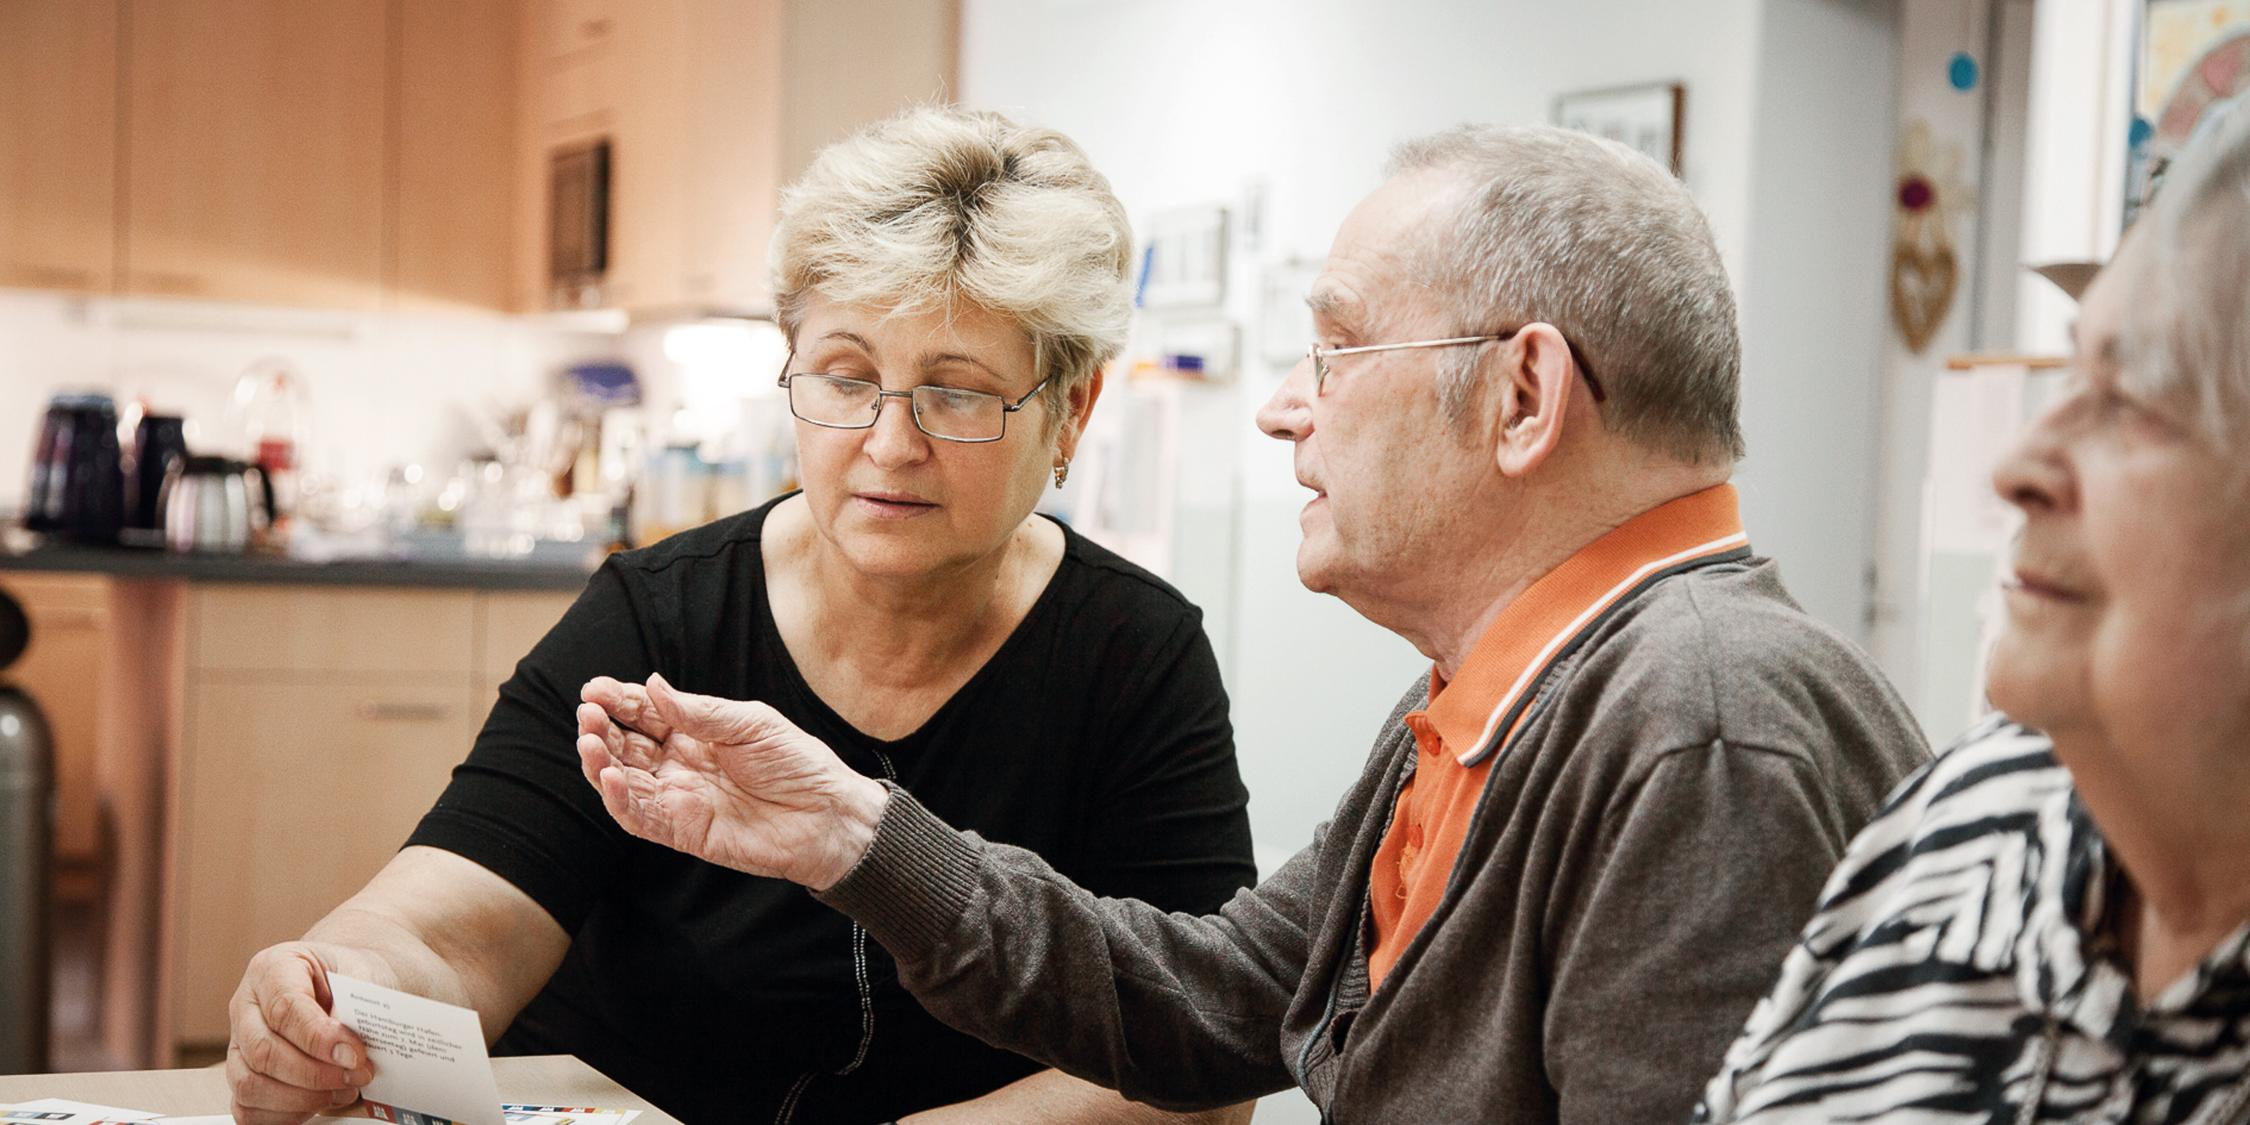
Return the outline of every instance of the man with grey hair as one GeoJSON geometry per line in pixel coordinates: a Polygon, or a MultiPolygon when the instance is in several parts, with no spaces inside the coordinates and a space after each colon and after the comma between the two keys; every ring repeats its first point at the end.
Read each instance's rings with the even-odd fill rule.
{"type": "Polygon", "coordinates": [[[1403,146],[1389,179],[1348,216],[1309,295],[1320,337],[1258,415],[1262,430],[1294,445],[1296,477],[1315,493],[1301,515],[1300,578],[1416,645],[1433,663],[1380,729],[1362,775],[1303,852],[1212,916],[1168,914],[1137,901],[1095,898],[1027,853],[953,830],[903,790],[858,776],[765,705],[597,681],[579,712],[581,764],[627,831],[723,865],[797,881],[863,925],[897,957],[902,982],[941,1020],[1160,1106],[1210,1106],[1298,1084],[1333,1122],[1635,1122],[1681,1119],[1783,955],[1845,843],[1926,752],[1913,722],[1869,660],[1788,600],[1772,564],[1751,555],[1728,480],[1739,453],[1735,308],[1707,227],[1682,185],[1642,155],[1588,136],[1532,127],[1458,130],[1403,146]]]}

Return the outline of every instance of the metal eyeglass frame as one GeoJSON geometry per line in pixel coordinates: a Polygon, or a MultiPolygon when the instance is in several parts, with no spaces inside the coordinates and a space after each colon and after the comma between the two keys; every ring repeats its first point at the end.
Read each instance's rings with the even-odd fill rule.
{"type": "MultiPolygon", "coordinates": [[[[1316,342],[1308,347],[1307,356],[1312,362],[1316,379],[1315,398],[1323,395],[1328,369],[1328,357],[1394,350],[1462,346],[1492,342],[1506,341],[1522,331],[1521,327],[1494,334],[1324,349],[1316,342]]],[[[1607,400],[1605,392],[1575,343],[1564,337],[1564,341],[1576,367],[1585,380],[1594,401],[1599,404],[1607,400]]]]}
{"type": "Polygon", "coordinates": [[[961,444],[985,444],[1003,440],[1006,435],[1007,417],[1021,410],[1052,381],[1052,376],[1043,379],[1023,396],[1012,402],[1003,396],[990,392],[928,384],[900,391],[886,390],[873,381],[817,372],[788,372],[787,366],[794,361],[792,351],[776,384],[787,392],[793,378],[802,375],[860,384],[874,388],[874,404],[865,422],[856,425],[825,422],[806,417],[798,412],[793,395],[787,395],[792,416],[813,425],[835,429],[870,429],[879,421],[883,400],[890,398],[903,398],[908,401],[910,417],[917,429],[932,439],[961,444]],[[914,399],[915,393],[924,389],[941,390],[949,393],[979,395],[1000,401],[1002,408],[1000,433],[990,438],[962,438],[932,432],[923,422],[914,399]]]}

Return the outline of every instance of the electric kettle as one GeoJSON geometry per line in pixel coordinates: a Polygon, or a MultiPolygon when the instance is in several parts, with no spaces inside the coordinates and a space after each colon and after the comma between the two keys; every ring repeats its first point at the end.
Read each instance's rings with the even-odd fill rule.
{"type": "Polygon", "coordinates": [[[125,487],[116,409],[113,400],[106,394],[64,394],[53,397],[46,412],[34,457],[24,524],[29,529],[84,542],[115,543],[124,520],[125,487]]]}

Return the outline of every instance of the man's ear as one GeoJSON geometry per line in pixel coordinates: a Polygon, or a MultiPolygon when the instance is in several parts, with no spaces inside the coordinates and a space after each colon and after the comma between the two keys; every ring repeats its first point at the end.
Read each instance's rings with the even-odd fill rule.
{"type": "Polygon", "coordinates": [[[1071,389],[1066,399],[1064,419],[1058,433],[1058,454],[1065,463],[1074,458],[1077,445],[1084,435],[1092,410],[1103,389],[1106,364],[1096,367],[1090,376],[1071,389]]]}
{"type": "Polygon", "coordinates": [[[1574,362],[1565,338],[1552,325],[1536,322],[1521,329],[1498,349],[1492,361],[1498,365],[1497,431],[1494,436],[1495,465],[1505,477],[1520,478],[1531,473],[1558,449],[1572,398],[1574,362]]]}

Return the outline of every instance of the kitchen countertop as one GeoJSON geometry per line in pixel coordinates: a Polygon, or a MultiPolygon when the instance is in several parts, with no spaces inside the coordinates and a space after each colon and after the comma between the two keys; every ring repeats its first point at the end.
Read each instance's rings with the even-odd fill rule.
{"type": "Polygon", "coordinates": [[[520,559],[479,559],[411,560],[369,558],[314,562],[269,555],[174,554],[163,550],[54,544],[43,544],[24,551],[0,551],[0,571],[98,573],[126,579],[174,579],[198,582],[470,588],[492,590],[572,591],[582,588],[593,568],[589,563],[520,559]]]}

